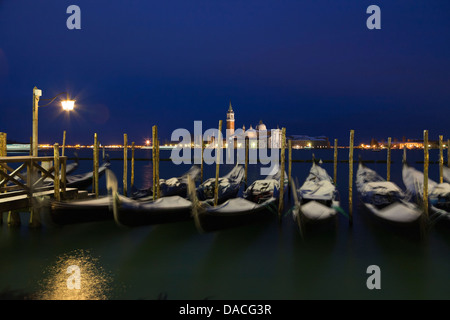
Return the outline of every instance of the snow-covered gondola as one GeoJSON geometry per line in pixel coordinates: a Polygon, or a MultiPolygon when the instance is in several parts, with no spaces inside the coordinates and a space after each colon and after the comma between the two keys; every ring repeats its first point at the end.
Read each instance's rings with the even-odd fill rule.
{"type": "MultiPolygon", "coordinates": [[[[277,211],[277,207],[280,191],[280,170],[277,169],[277,173],[273,175],[269,175],[264,179],[256,180],[244,191],[242,196],[230,199],[221,204],[215,206],[209,202],[197,202],[197,205],[193,209],[194,220],[197,228],[200,232],[211,232],[247,224],[275,216],[277,211]]],[[[283,187],[283,192],[287,185],[287,176],[285,173],[285,183],[283,187]]]]}
{"type": "Polygon", "coordinates": [[[293,216],[295,221],[299,222],[298,219],[302,219],[304,223],[323,222],[327,222],[331,220],[334,220],[340,207],[339,194],[335,185],[332,179],[324,169],[313,160],[313,163],[308,176],[302,186],[295,190],[293,189],[295,205],[293,212],[293,216]]]}
{"type": "Polygon", "coordinates": [[[45,206],[44,204],[44,209],[47,209],[52,222],[58,225],[62,225],[107,220],[113,219],[111,197],[101,197],[97,199],[84,199],[68,201],[64,201],[49,200],[45,206]]]}
{"type": "MultiPolygon", "coordinates": [[[[430,212],[432,216],[430,216],[431,221],[437,218],[447,218],[450,222],[450,185],[448,182],[438,183],[428,178],[428,192],[429,206],[431,210],[430,212]]],[[[424,176],[422,172],[408,165],[405,160],[403,164],[402,175],[403,181],[408,191],[418,203],[423,203],[423,196],[424,176]]]]}
{"type": "MultiPolygon", "coordinates": [[[[195,175],[187,175],[187,184],[191,183],[189,199],[182,197],[178,195],[162,197],[154,201],[153,200],[143,201],[143,199],[131,199],[120,196],[113,192],[114,203],[113,207],[115,220],[118,224],[131,227],[174,222],[188,220],[192,218],[192,208],[193,210],[192,198],[197,199],[199,193],[203,195],[205,200],[201,200],[206,204],[211,198],[209,193],[210,188],[214,186],[214,179],[209,179],[202,184],[197,188],[195,188],[194,179],[195,175]]],[[[234,196],[239,190],[243,176],[243,166],[237,165],[226,175],[219,179],[219,186],[218,201],[221,203],[234,196]]],[[[112,172],[108,172],[107,179],[113,181],[115,178],[112,172]]],[[[111,186],[111,182],[107,184],[111,186]]]]}
{"type": "Polygon", "coordinates": [[[443,176],[445,181],[449,183],[450,183],[450,168],[448,167],[443,167],[443,176]]]}
{"type": "MultiPolygon", "coordinates": [[[[218,205],[232,198],[236,197],[243,181],[244,175],[244,166],[237,164],[229,173],[223,176],[218,179],[218,205]]],[[[209,178],[197,187],[196,191],[196,195],[199,201],[206,201],[212,204],[214,200],[215,184],[215,178],[209,178]]]]}
{"type": "Polygon", "coordinates": [[[362,201],[366,208],[377,218],[395,225],[412,225],[418,222],[422,212],[416,204],[412,203],[406,194],[395,183],[385,180],[373,170],[367,167],[360,162],[358,167],[356,179],[356,186],[362,201]]]}
{"type": "MultiPolygon", "coordinates": [[[[198,180],[200,173],[200,168],[196,165],[194,165],[185,173],[179,177],[175,177],[168,179],[160,179],[159,185],[160,189],[160,197],[174,196],[176,195],[180,196],[184,198],[187,196],[187,191],[188,177],[194,181],[198,180]]],[[[133,185],[131,195],[131,199],[140,199],[149,197],[153,197],[153,187],[138,190],[133,185]]]]}

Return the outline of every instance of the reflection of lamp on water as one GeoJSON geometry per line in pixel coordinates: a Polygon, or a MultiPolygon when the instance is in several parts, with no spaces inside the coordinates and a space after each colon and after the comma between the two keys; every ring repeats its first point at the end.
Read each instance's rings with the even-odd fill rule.
{"type": "Polygon", "coordinates": [[[44,272],[45,276],[40,280],[40,289],[36,294],[36,299],[41,300],[104,300],[108,299],[112,289],[112,283],[113,279],[111,273],[103,268],[98,258],[92,256],[89,251],[79,249],[67,253],[57,257],[55,262],[47,267],[44,272]]]}
{"type": "Polygon", "coordinates": [[[75,104],[75,100],[69,99],[69,95],[66,91],[58,94],[54,97],[50,99],[40,99],[44,101],[50,101],[46,104],[41,106],[38,104],[41,96],[42,96],[42,90],[38,89],[34,86],[33,93],[33,120],[32,143],[32,156],[38,156],[38,108],[47,106],[53,102],[57,97],[63,94],[66,94],[66,99],[61,102],[63,110],[69,111],[74,109],[75,104]]]}

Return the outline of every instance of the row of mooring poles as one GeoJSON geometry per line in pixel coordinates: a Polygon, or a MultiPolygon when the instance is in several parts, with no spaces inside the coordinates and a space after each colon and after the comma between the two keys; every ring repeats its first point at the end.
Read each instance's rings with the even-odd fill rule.
{"type": "MultiPolygon", "coordinates": [[[[158,137],[157,126],[153,126],[153,199],[160,198],[159,177],[159,141],[158,137]]],[[[428,130],[424,130],[424,164],[423,199],[424,215],[427,219],[429,215],[428,200],[429,154],[429,147],[428,130]]],[[[354,130],[350,130],[349,157],[349,224],[353,225],[353,176],[354,130]]],[[[57,200],[61,199],[60,191],[61,189],[59,176],[65,174],[65,168],[61,168],[61,163],[59,157],[59,144],[54,144],[54,160],[55,172],[54,189],[55,191],[54,196],[57,200]]],[[[93,157],[94,162],[93,185],[93,191],[98,199],[99,193],[98,183],[99,157],[99,144],[97,132],[94,134],[93,157]]],[[[284,191],[284,185],[286,137],[286,129],[283,128],[282,132],[281,147],[280,186],[284,191]]],[[[127,195],[128,153],[128,139],[127,134],[124,134],[124,175],[123,184],[124,194],[127,195]]],[[[444,162],[443,151],[444,147],[443,136],[439,135],[439,175],[441,184],[443,181],[443,170],[444,162]]],[[[220,141],[217,142],[216,182],[214,196],[214,202],[217,206],[218,196],[218,185],[220,162],[220,141]]],[[[387,151],[387,182],[391,179],[391,160],[392,140],[389,136],[387,151]]],[[[288,141],[288,184],[290,187],[292,176],[292,141],[288,141]]],[[[337,182],[337,167],[338,139],[334,140],[334,176],[333,180],[336,185],[337,182]]],[[[246,138],[245,143],[245,183],[248,184],[248,168],[249,142],[246,138]]],[[[0,156],[6,156],[6,133],[0,133],[0,156]]],[[[132,142],[131,147],[132,151],[131,164],[131,185],[134,185],[134,175],[135,143],[132,142]]],[[[39,225],[39,210],[37,207],[32,214],[30,220],[30,224],[39,225]]],[[[280,219],[284,204],[283,192],[280,192],[280,198],[278,211],[280,219]]],[[[447,141],[447,164],[450,168],[450,138],[447,141]]],[[[65,156],[66,134],[64,130],[61,156],[65,156]]],[[[10,213],[7,220],[13,224],[20,224],[20,219],[15,219],[10,213]]],[[[204,144],[202,140],[201,179],[203,182],[203,164],[204,144]]],[[[219,132],[221,131],[222,121],[219,121],[219,132]]],[[[103,159],[105,151],[103,146],[103,159]]],[[[0,223],[4,222],[0,217],[0,223]]],[[[66,178],[62,176],[63,182],[66,178]]]]}
{"type": "MultiPolygon", "coordinates": [[[[153,197],[155,200],[160,197],[159,178],[159,141],[158,137],[157,126],[153,126],[153,197]]],[[[423,202],[425,218],[429,216],[428,207],[429,144],[428,135],[428,130],[424,130],[424,163],[423,202]]],[[[349,224],[353,225],[353,174],[354,134],[354,130],[350,130],[349,157],[349,224]]],[[[97,199],[99,195],[99,188],[98,184],[99,174],[99,144],[97,132],[94,134],[93,155],[93,192],[97,199]]],[[[59,177],[61,164],[59,158],[59,144],[54,144],[55,186],[55,199],[61,199],[60,190],[60,182],[59,177]]],[[[284,185],[286,137],[286,129],[283,127],[282,134],[281,145],[280,188],[284,189],[284,185]]],[[[128,155],[128,139],[127,134],[124,134],[124,168],[123,189],[124,195],[127,195],[128,155]]],[[[217,152],[216,172],[215,176],[216,180],[214,195],[214,202],[217,206],[218,198],[218,186],[220,163],[220,141],[216,141],[218,145],[217,152]]],[[[443,167],[444,163],[443,150],[443,136],[439,135],[439,161],[440,183],[443,183],[443,167]]],[[[288,185],[290,188],[292,176],[292,141],[288,140],[288,185]]],[[[391,160],[392,140],[389,136],[387,150],[387,182],[391,179],[391,160]]],[[[248,169],[249,141],[245,139],[245,184],[248,185],[248,169]]],[[[334,176],[333,180],[336,185],[337,182],[337,167],[338,139],[334,140],[334,176]]],[[[134,185],[135,151],[135,143],[132,141],[131,148],[132,152],[131,161],[131,185],[134,185]]],[[[6,156],[6,133],[0,133],[0,156],[6,156]]],[[[284,205],[283,192],[280,192],[279,206],[278,211],[280,219],[284,205]]],[[[201,165],[201,181],[203,181],[203,163],[204,145],[202,140],[201,165]]],[[[64,130],[61,156],[65,155],[66,136],[66,132],[64,130]]],[[[448,166],[450,166],[450,138],[447,145],[448,153],[448,166]]],[[[219,121],[219,132],[221,131],[222,121],[219,121]]],[[[105,150],[103,146],[103,159],[105,150]]]]}
{"type": "MultiPolygon", "coordinates": [[[[135,141],[131,142],[131,146],[129,148],[128,136],[125,132],[124,136],[123,151],[123,193],[126,197],[128,193],[128,149],[131,148],[131,165],[130,182],[131,186],[134,186],[135,180],[135,141]]],[[[160,158],[158,134],[157,126],[156,125],[152,127],[152,151],[153,173],[153,184],[152,186],[153,200],[160,198],[159,170],[159,158],[160,158]]],[[[94,178],[94,181],[97,181],[93,187],[96,191],[96,195],[98,198],[98,154],[99,147],[98,146],[98,142],[94,141],[94,163],[97,163],[94,167],[96,172],[94,174],[97,178],[94,178]]],[[[105,150],[103,146],[103,160],[105,157],[105,150]]]]}

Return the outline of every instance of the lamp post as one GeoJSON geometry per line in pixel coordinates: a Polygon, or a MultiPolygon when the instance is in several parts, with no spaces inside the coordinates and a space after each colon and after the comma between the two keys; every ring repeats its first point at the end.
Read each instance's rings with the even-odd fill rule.
{"type": "Polygon", "coordinates": [[[38,155],[38,108],[46,106],[50,104],[60,95],[65,94],[66,96],[66,100],[61,101],[62,106],[63,110],[69,111],[74,109],[75,104],[75,100],[70,100],[67,92],[63,92],[58,94],[54,97],[50,99],[39,99],[42,95],[42,90],[38,89],[34,86],[33,93],[33,117],[32,126],[33,124],[32,133],[32,156],[37,157],[38,155]],[[46,105],[39,106],[39,100],[45,101],[49,101],[46,105]]]}

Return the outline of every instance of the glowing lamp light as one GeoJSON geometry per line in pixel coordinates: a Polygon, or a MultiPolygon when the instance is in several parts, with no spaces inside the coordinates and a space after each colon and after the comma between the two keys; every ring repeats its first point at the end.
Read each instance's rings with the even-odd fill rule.
{"type": "Polygon", "coordinates": [[[65,110],[69,111],[74,109],[75,101],[76,100],[63,100],[65,101],[61,101],[62,106],[63,110],[65,110]]]}

